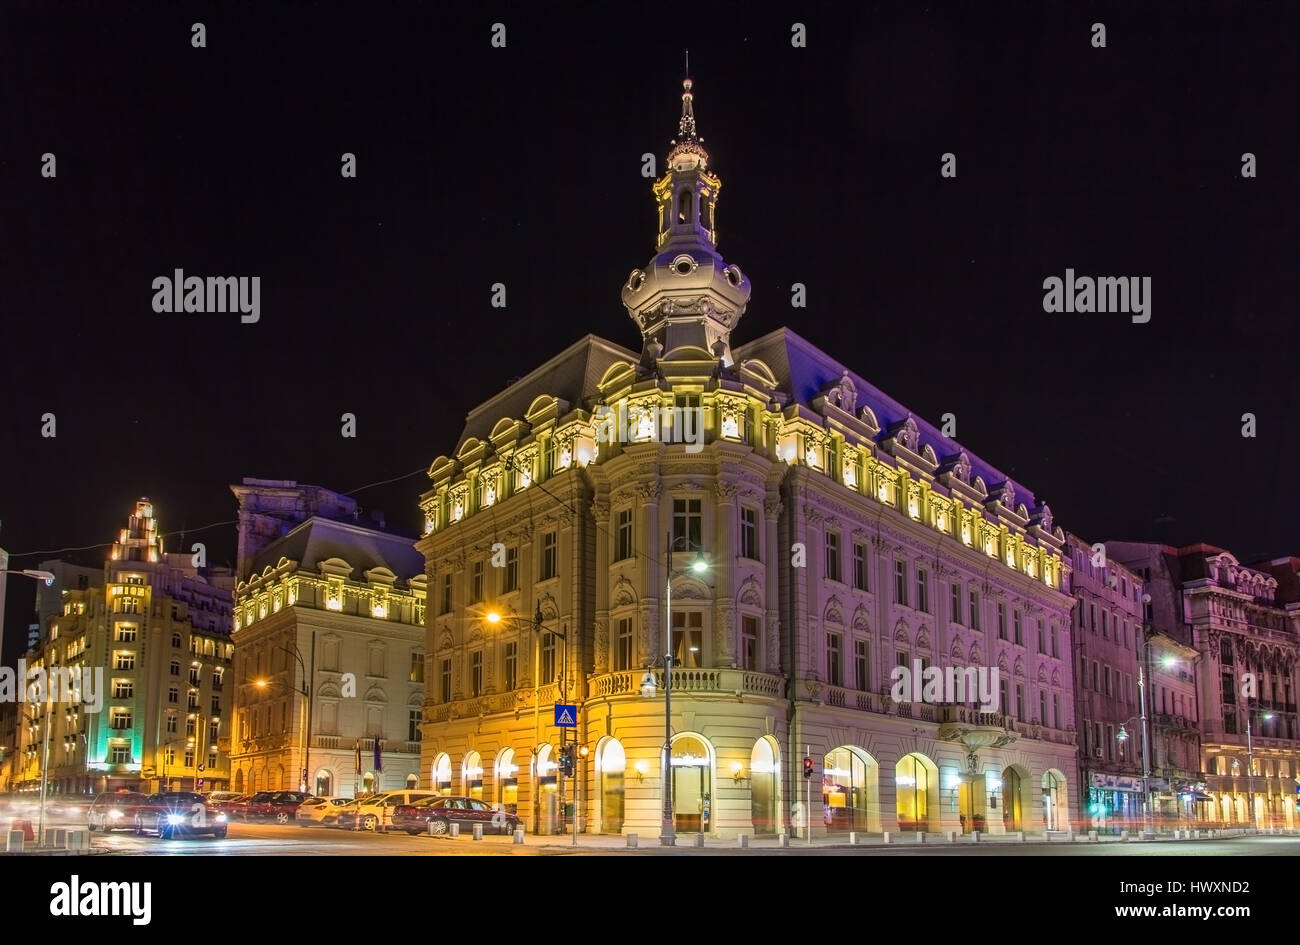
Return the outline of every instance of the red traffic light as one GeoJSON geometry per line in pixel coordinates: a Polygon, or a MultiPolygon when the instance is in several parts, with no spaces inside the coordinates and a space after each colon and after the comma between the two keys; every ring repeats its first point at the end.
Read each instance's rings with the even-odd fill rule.
{"type": "Polygon", "coordinates": [[[813,759],[810,757],[805,757],[803,764],[803,773],[805,778],[811,778],[814,770],[813,759]]]}

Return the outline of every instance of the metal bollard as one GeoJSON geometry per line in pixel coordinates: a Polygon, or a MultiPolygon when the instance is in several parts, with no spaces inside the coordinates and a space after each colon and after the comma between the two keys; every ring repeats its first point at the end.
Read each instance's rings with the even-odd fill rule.
{"type": "Polygon", "coordinates": [[[523,845],[525,842],[525,830],[521,827],[517,827],[513,833],[513,845],[523,845]]]}
{"type": "Polygon", "coordinates": [[[704,834],[695,834],[694,839],[693,846],[699,848],[704,848],[704,834]]]}
{"type": "Polygon", "coordinates": [[[25,833],[21,830],[9,830],[7,833],[7,852],[16,852],[20,853],[24,851],[25,833]]]}
{"type": "Polygon", "coordinates": [[[483,838],[483,825],[480,823],[476,823],[472,825],[472,839],[475,841],[481,841],[483,838]]]}
{"type": "Polygon", "coordinates": [[[790,836],[786,833],[781,833],[778,838],[778,846],[782,848],[788,848],[790,845],[790,836]]]}
{"type": "Polygon", "coordinates": [[[957,840],[957,831],[953,830],[947,831],[947,838],[949,843],[955,843],[957,840]]]}
{"type": "Polygon", "coordinates": [[[973,842],[977,843],[981,842],[981,831],[976,830],[972,834],[973,842]]]}
{"type": "Polygon", "coordinates": [[[627,848],[632,849],[636,849],[638,846],[638,842],[639,838],[638,834],[630,833],[626,835],[627,848]]]}
{"type": "Polygon", "coordinates": [[[850,845],[856,845],[859,843],[858,834],[856,831],[850,831],[848,835],[848,841],[850,845]]]}
{"type": "Polygon", "coordinates": [[[749,848],[749,843],[750,837],[746,834],[742,834],[738,836],[738,844],[739,848],[745,849],[749,848]]]}
{"type": "Polygon", "coordinates": [[[453,822],[449,824],[448,831],[448,835],[451,837],[458,837],[460,832],[460,827],[459,823],[453,822]]]}
{"type": "Polygon", "coordinates": [[[916,831],[916,841],[919,843],[926,843],[926,834],[921,831],[916,831]]]}

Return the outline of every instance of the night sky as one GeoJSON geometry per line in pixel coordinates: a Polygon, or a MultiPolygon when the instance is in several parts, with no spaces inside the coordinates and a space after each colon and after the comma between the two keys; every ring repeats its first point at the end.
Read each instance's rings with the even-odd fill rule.
{"type": "MultiPolygon", "coordinates": [[[[640,155],[664,156],[678,123],[684,48],[689,48],[698,127],[721,179],[719,251],[752,278],[754,293],[733,345],[787,325],[932,422],[954,412],[959,441],[1051,503],[1058,524],[1089,539],[1208,540],[1248,560],[1300,551],[1293,487],[1299,462],[1294,311],[1300,295],[1297,126],[1296,6],[1160,3],[1138,14],[1099,4],[632,5],[622,8],[505,4],[452,12],[447,4],[115,4],[9,3],[0,12],[0,543],[29,568],[54,550],[109,542],[140,495],[152,497],[163,529],[207,544],[211,561],[234,563],[234,526],[236,503],[226,486],[246,476],[295,479],[343,491],[406,476],[356,494],[366,509],[384,509],[392,527],[416,533],[424,468],[454,447],[467,411],[588,332],[638,350],[641,338],[619,302],[622,282],[653,255],[654,207],[640,155]],[[242,325],[238,314],[154,313],[152,280],[179,267],[189,275],[260,276],[261,321],[242,325]],[[1152,277],[1152,316],[1043,312],[1044,278],[1077,274],[1152,277]],[[939,176],[943,152],[956,153],[957,179],[939,176]],[[358,178],[341,177],[341,153],[356,154],[358,178]],[[357,415],[357,439],[340,436],[342,413],[357,415]],[[489,305],[494,282],[507,285],[507,309],[489,305]],[[794,282],[807,286],[808,308],[790,307],[794,282]],[[57,178],[41,177],[42,153],[56,154],[57,178]],[[1242,179],[1245,151],[1257,155],[1258,177],[1242,179]],[[1093,48],[1091,23],[1105,23],[1107,48],[1093,48]],[[491,47],[492,23],[506,24],[506,48],[491,47]],[[192,23],[205,24],[207,48],[191,47],[192,23]],[[806,24],[807,48],[791,47],[794,22],[806,24]],[[57,437],[40,436],[45,412],[56,414],[57,437]],[[1256,414],[1257,437],[1240,435],[1245,412],[1256,414]]],[[[10,581],[10,628],[30,614],[31,582],[10,581]]]]}

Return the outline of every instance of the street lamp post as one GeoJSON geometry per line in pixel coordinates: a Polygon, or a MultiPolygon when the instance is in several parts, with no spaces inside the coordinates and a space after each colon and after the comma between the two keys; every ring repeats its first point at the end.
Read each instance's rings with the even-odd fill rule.
{"type": "MultiPolygon", "coordinates": [[[[664,674],[665,712],[665,735],[661,762],[662,782],[661,790],[662,810],[660,846],[676,846],[671,764],[671,699],[673,654],[672,625],[672,581],[674,574],[672,567],[672,557],[678,543],[690,543],[688,536],[683,535],[674,540],[669,532],[667,538],[666,564],[664,674]]],[[[701,553],[691,567],[698,574],[708,567],[701,553]]],[[[701,829],[703,826],[703,811],[701,817],[701,829]]]]}
{"type": "MultiPolygon", "coordinates": [[[[310,731],[312,710],[310,690],[315,681],[309,679],[307,668],[295,642],[292,648],[281,646],[280,649],[293,656],[297,661],[301,671],[302,687],[299,691],[295,686],[295,692],[301,694],[304,698],[303,724],[302,729],[303,735],[302,776],[300,780],[300,791],[306,793],[308,789],[308,780],[310,776],[310,731]]],[[[314,669],[314,655],[315,631],[312,631],[312,656],[314,669]]]]}
{"type": "MultiPolygon", "coordinates": [[[[50,707],[50,685],[47,677],[45,688],[44,710],[42,718],[43,730],[43,758],[41,767],[40,794],[38,817],[38,846],[44,846],[44,829],[46,796],[48,783],[50,707]]],[[[47,587],[53,585],[56,576],[51,572],[37,569],[2,569],[0,574],[17,574],[43,581],[47,587]]]]}
{"type": "MultiPolygon", "coordinates": [[[[1258,830],[1258,820],[1255,808],[1254,775],[1251,707],[1247,699],[1246,714],[1247,741],[1248,755],[1248,797],[1250,820],[1255,829],[1258,830]]],[[[1266,713],[1261,716],[1262,721],[1269,721],[1273,717],[1272,713],[1266,713]]]]}

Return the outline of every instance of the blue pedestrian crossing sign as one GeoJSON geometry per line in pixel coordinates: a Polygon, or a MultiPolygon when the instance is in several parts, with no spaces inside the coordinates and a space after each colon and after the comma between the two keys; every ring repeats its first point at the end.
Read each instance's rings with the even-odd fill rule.
{"type": "Polygon", "coordinates": [[[557,727],[577,727],[577,713],[575,705],[554,704],[554,725],[557,727]]]}

